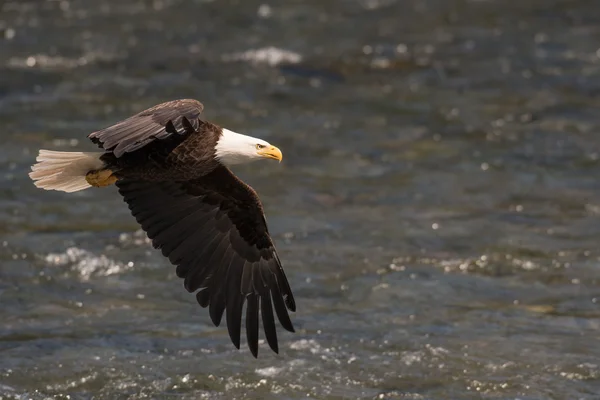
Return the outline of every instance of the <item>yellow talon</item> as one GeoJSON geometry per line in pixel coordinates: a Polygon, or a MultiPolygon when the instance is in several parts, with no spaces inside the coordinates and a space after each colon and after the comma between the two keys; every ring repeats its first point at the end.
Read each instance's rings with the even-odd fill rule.
{"type": "Polygon", "coordinates": [[[117,179],[115,175],[113,175],[112,171],[107,169],[101,170],[91,171],[86,174],[86,180],[91,186],[98,187],[103,187],[108,186],[115,183],[117,179]]]}

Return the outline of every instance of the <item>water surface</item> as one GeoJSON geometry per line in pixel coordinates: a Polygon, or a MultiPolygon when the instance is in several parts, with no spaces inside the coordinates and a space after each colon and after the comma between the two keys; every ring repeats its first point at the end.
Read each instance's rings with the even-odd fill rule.
{"type": "Polygon", "coordinates": [[[0,0],[0,320],[0,399],[600,399],[600,117],[600,3],[596,0],[440,0],[234,1],[0,0]],[[152,249],[114,188],[69,194],[36,190],[26,175],[38,149],[93,150],[85,135],[157,103],[186,96],[204,101],[206,117],[228,128],[268,140],[283,150],[284,163],[263,162],[235,170],[260,193],[274,239],[299,305],[292,317],[298,333],[279,333],[280,355],[272,354],[263,342],[256,361],[244,345],[239,352],[231,345],[225,327],[215,328],[160,253],[152,249]]]}

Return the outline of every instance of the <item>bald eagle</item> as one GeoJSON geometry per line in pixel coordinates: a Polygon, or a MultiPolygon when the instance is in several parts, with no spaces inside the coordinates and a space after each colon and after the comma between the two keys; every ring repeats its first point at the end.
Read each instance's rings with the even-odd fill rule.
{"type": "Polygon", "coordinates": [[[281,151],[266,141],[227,130],[201,118],[203,105],[196,100],[182,99],[159,104],[107,128],[90,134],[87,138],[104,150],[100,152],[64,152],[40,150],[30,176],[36,186],[43,189],[73,192],[93,187],[103,187],[115,184],[134,217],[154,244],[175,267],[177,276],[184,279],[184,287],[191,293],[196,292],[196,298],[201,307],[208,308],[211,321],[218,327],[225,312],[228,332],[232,342],[239,350],[243,307],[246,302],[245,326],[248,346],[253,356],[257,358],[260,312],[266,341],[274,352],[278,353],[278,343],[273,308],[281,325],[290,332],[295,332],[288,313],[296,309],[295,300],[268,230],[261,203],[255,191],[232,173],[229,166],[260,159],[283,160],[281,151]]]}

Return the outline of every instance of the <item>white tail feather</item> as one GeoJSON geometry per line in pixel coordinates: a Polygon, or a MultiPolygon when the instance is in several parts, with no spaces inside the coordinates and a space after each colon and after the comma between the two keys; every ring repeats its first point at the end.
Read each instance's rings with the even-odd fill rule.
{"type": "Polygon", "coordinates": [[[29,175],[34,182],[35,186],[47,190],[57,190],[67,192],[73,192],[85,189],[92,186],[86,181],[86,174],[91,171],[100,169],[105,165],[99,158],[104,154],[101,152],[64,152],[58,151],[40,150],[36,161],[38,162],[31,167],[32,171],[29,175]]]}

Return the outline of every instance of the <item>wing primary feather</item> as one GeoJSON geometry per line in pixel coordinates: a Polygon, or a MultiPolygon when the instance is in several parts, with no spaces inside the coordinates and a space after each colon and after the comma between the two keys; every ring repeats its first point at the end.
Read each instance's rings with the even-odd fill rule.
{"type": "Polygon", "coordinates": [[[227,300],[226,312],[228,333],[234,345],[239,349],[240,347],[241,317],[244,298],[241,293],[241,283],[242,271],[246,263],[243,259],[236,259],[237,263],[233,262],[229,270],[226,296],[227,300]],[[239,266],[235,264],[241,263],[243,264],[239,266]]]}
{"type": "Polygon", "coordinates": [[[296,311],[296,307],[295,300],[290,290],[285,296],[284,300],[287,307],[290,311],[294,312],[296,311]]]}
{"type": "Polygon", "coordinates": [[[274,258],[277,264],[277,280],[280,290],[285,296],[285,302],[289,310],[296,312],[296,306],[292,291],[282,266],[279,258],[276,251],[273,251],[274,258]]]}
{"type": "Polygon", "coordinates": [[[225,311],[226,305],[225,299],[220,299],[221,295],[220,293],[215,296],[212,292],[210,298],[209,313],[210,317],[214,325],[218,327],[220,325],[224,311],[225,311]]]}
{"type": "Polygon", "coordinates": [[[247,295],[252,292],[252,278],[254,267],[254,263],[245,262],[243,270],[241,280],[241,292],[243,295],[247,295]]]}
{"type": "Polygon", "coordinates": [[[196,297],[197,301],[202,308],[206,308],[209,304],[210,298],[210,291],[208,288],[204,288],[196,293],[196,297]]]}
{"type": "Polygon", "coordinates": [[[281,293],[280,293],[274,289],[271,289],[272,298],[275,310],[279,320],[281,324],[284,328],[290,332],[295,332],[294,328],[286,309],[281,293]]]}
{"type": "Polygon", "coordinates": [[[275,353],[279,354],[277,335],[275,322],[273,312],[271,298],[269,291],[267,293],[261,296],[261,300],[260,302],[263,325],[264,330],[266,339],[270,347],[275,353]]]}
{"type": "MultiPolygon", "coordinates": [[[[222,317],[226,307],[226,299],[224,285],[220,280],[226,280],[230,265],[233,259],[233,254],[230,253],[224,257],[228,260],[220,266],[217,266],[217,271],[213,278],[215,281],[211,286],[213,287],[211,291],[209,312],[211,319],[216,326],[220,325],[222,317]]],[[[209,260],[205,268],[216,269],[209,260]]],[[[222,244],[224,243],[226,238],[223,238],[222,244]]],[[[214,254],[210,259],[214,258],[214,254]]],[[[227,248],[229,248],[228,244],[227,248]]]]}
{"type": "Polygon", "coordinates": [[[259,298],[257,294],[249,294],[246,299],[247,303],[246,310],[246,330],[248,345],[253,356],[257,359],[258,351],[259,327],[259,298]]]}

